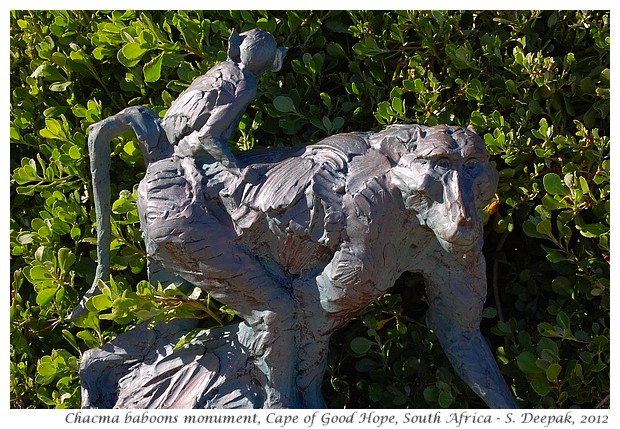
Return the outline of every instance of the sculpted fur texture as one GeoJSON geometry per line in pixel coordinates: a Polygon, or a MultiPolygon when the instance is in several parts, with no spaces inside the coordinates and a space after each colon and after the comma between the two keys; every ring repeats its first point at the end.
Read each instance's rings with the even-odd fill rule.
{"type": "Polygon", "coordinates": [[[479,328],[486,291],[485,265],[482,253],[482,208],[492,200],[498,179],[482,140],[470,129],[451,126],[394,125],[378,132],[355,132],[335,135],[305,146],[234,154],[225,146],[242,113],[256,93],[257,74],[280,68],[285,50],[277,49],[272,36],[259,30],[230,35],[229,60],[198,78],[173,104],[162,121],[146,108],[132,107],[90,127],[89,145],[99,229],[97,279],[85,299],[97,292],[97,281],[109,279],[110,211],[109,140],[125,131],[134,130],[148,166],[138,188],[138,208],[147,251],[149,279],[152,283],[190,283],[233,309],[245,322],[207,331],[187,349],[173,350],[174,340],[192,327],[187,324],[160,324],[153,331],[140,326],[114,340],[111,349],[90,350],[82,360],[83,405],[89,407],[325,407],[321,392],[330,335],[392,286],[403,272],[419,272],[424,276],[429,307],[427,319],[459,376],[492,407],[516,406],[479,328]]]}

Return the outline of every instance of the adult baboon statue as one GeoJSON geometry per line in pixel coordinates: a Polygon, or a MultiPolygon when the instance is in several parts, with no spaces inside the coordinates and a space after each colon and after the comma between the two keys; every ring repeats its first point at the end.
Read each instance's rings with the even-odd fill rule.
{"type": "MultiPolygon", "coordinates": [[[[330,335],[387,290],[403,272],[419,272],[424,276],[429,306],[427,319],[458,374],[490,407],[505,408],[517,406],[479,329],[486,292],[485,264],[482,249],[482,208],[491,201],[497,185],[497,173],[491,165],[483,141],[470,129],[448,126],[397,125],[378,132],[342,133],[302,147],[233,154],[221,150],[228,132],[217,134],[206,129],[208,120],[200,126],[189,125],[182,112],[193,111],[191,105],[173,107],[162,121],[146,108],[130,108],[91,127],[89,140],[99,231],[97,280],[109,278],[109,140],[127,130],[134,130],[148,165],[138,191],[138,208],[146,245],[151,282],[181,278],[231,307],[245,321],[241,324],[205,331],[203,339],[180,351],[170,349],[179,334],[161,326],[149,334],[143,326],[122,335],[108,347],[87,352],[82,363],[83,407],[222,407],[319,408],[325,405],[320,391],[330,335]]],[[[278,61],[275,44],[271,44],[261,70],[278,61]]],[[[238,115],[221,115],[220,126],[228,119],[236,126],[238,115]]],[[[209,116],[199,109],[186,117],[209,116]]],[[[210,96],[189,96],[200,101],[210,96]]],[[[96,293],[96,283],[88,294],[96,293]]]]}

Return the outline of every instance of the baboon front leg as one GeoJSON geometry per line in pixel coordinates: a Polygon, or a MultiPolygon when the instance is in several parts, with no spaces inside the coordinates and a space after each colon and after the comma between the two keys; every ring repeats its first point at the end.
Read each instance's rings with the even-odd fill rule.
{"type": "Polygon", "coordinates": [[[427,291],[429,306],[427,317],[428,326],[433,329],[452,365],[458,374],[485,402],[491,408],[517,408],[516,402],[500,372],[494,357],[479,329],[486,292],[486,278],[483,258],[480,252],[474,252],[463,257],[447,256],[446,259],[434,264],[435,270],[432,274],[426,275],[427,291]]]}

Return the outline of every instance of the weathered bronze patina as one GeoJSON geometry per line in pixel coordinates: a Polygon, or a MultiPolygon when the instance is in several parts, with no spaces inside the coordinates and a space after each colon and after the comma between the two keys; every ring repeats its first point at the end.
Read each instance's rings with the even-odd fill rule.
{"type": "Polygon", "coordinates": [[[147,250],[150,282],[189,282],[234,309],[245,322],[204,331],[179,351],[172,348],[183,334],[198,326],[198,321],[175,321],[149,329],[144,324],[122,335],[108,345],[85,353],[81,369],[84,407],[225,407],[325,407],[320,390],[324,373],[330,335],[387,290],[403,272],[419,272],[424,276],[429,306],[427,319],[458,374],[490,407],[507,408],[516,404],[479,329],[486,292],[485,262],[482,252],[482,209],[493,197],[498,179],[482,140],[471,129],[449,126],[395,125],[382,131],[339,134],[302,147],[233,154],[226,145],[247,105],[256,95],[257,78],[262,72],[280,69],[285,52],[268,33],[256,30],[230,36],[229,61],[218,65],[197,80],[173,103],[163,120],[144,107],[129,108],[91,127],[89,141],[99,232],[97,280],[85,298],[97,292],[97,281],[109,279],[109,202],[110,196],[109,141],[126,130],[135,131],[148,167],[139,187],[138,207],[147,250]]]}

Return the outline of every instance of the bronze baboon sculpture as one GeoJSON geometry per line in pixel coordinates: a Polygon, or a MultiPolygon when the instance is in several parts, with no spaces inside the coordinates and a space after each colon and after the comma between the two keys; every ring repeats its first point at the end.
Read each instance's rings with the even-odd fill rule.
{"type": "Polygon", "coordinates": [[[132,107],[91,127],[89,140],[99,231],[97,278],[87,297],[97,292],[96,283],[109,277],[109,141],[126,130],[135,131],[148,167],[138,190],[138,206],[149,263],[150,281],[187,281],[234,309],[245,322],[205,331],[181,350],[171,350],[178,337],[197,325],[193,320],[135,328],[101,349],[87,351],[82,362],[83,407],[219,407],[320,408],[325,406],[320,392],[330,335],[391,287],[402,272],[418,272],[424,275],[429,305],[427,319],[458,374],[490,407],[505,408],[517,406],[479,329],[486,292],[485,262],[482,252],[482,208],[492,200],[498,179],[482,140],[470,129],[450,126],[395,125],[378,132],[357,132],[333,135],[309,146],[233,154],[225,146],[247,105],[255,95],[256,77],[265,71],[279,69],[285,52],[268,33],[255,30],[230,37],[229,63],[215,67],[194,82],[171,107],[162,121],[147,108],[132,107]]]}

